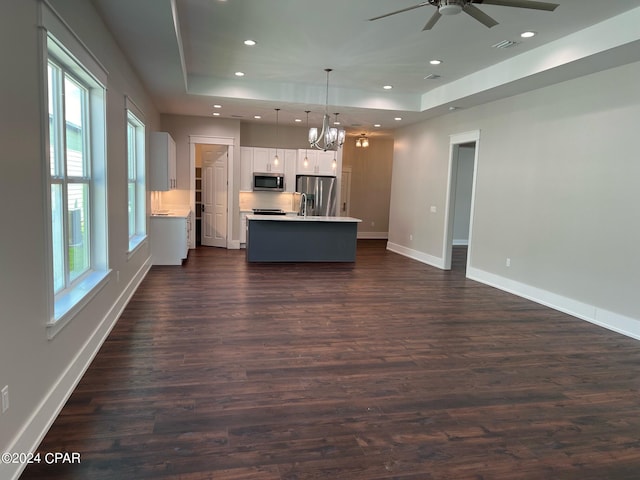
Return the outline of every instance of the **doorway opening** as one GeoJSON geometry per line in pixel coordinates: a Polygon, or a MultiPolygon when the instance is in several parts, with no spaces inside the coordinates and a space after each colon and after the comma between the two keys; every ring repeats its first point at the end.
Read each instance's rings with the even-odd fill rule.
{"type": "Polygon", "coordinates": [[[471,262],[472,232],[479,139],[479,130],[450,136],[450,148],[449,171],[446,214],[446,224],[443,256],[445,269],[466,271],[471,262]]]}

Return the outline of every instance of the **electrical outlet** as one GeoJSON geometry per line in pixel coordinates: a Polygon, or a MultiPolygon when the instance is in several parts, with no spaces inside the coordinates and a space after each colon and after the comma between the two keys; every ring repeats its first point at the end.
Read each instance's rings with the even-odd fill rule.
{"type": "Polygon", "coordinates": [[[7,385],[2,388],[1,393],[2,413],[4,413],[8,410],[9,406],[9,396],[8,385],[7,385]]]}
{"type": "Polygon", "coordinates": [[[436,213],[437,211],[437,207],[435,206],[431,206],[430,208],[430,212],[432,213],[436,213]]]}
{"type": "Polygon", "coordinates": [[[410,241],[413,240],[413,235],[411,234],[410,233],[409,238],[410,241]]]}
{"type": "Polygon", "coordinates": [[[508,256],[506,259],[505,265],[506,263],[506,267],[510,267],[511,265],[511,260],[508,256]]]}
{"type": "Polygon", "coordinates": [[[374,227],[375,225],[375,221],[371,221],[371,226],[374,227]]]}

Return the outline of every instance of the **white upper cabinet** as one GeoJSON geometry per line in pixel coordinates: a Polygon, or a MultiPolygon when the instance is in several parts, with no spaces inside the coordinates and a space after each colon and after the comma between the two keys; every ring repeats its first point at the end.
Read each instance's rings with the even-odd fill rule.
{"type": "Polygon", "coordinates": [[[253,155],[254,147],[240,147],[240,163],[241,161],[240,170],[240,191],[252,191],[253,171],[253,155]]]}
{"type": "Polygon", "coordinates": [[[253,150],[253,172],[258,173],[284,173],[284,168],[285,161],[283,149],[266,148],[256,147],[253,150]],[[278,162],[275,161],[276,151],[278,155],[278,162]]]}
{"type": "Polygon", "coordinates": [[[285,192],[295,192],[296,163],[297,150],[291,149],[277,149],[278,157],[278,165],[274,163],[276,153],[276,149],[272,148],[254,147],[240,147],[240,191],[252,191],[253,187],[253,173],[282,173],[285,177],[285,192]]]}
{"type": "Polygon", "coordinates": [[[177,188],[176,164],[176,146],[175,142],[168,132],[151,132],[150,141],[150,176],[149,189],[152,191],[165,191],[177,188]]]}
{"type": "Polygon", "coordinates": [[[337,159],[338,151],[318,151],[317,171],[315,172],[319,175],[329,175],[333,176],[336,175],[336,171],[337,159]]]}
{"type": "Polygon", "coordinates": [[[295,192],[296,188],[296,170],[297,150],[291,149],[287,149],[283,151],[284,153],[284,164],[285,186],[285,192],[295,192]]]}
{"type": "Polygon", "coordinates": [[[315,175],[336,176],[336,162],[333,160],[336,158],[337,152],[331,151],[324,151],[308,149],[298,149],[297,172],[296,170],[297,175],[315,175]],[[307,158],[307,162],[305,162],[305,157],[307,158]]]}

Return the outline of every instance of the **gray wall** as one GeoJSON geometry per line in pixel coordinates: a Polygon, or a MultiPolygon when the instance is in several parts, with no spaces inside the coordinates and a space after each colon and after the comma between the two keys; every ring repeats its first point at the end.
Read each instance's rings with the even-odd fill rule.
{"type": "Polygon", "coordinates": [[[380,238],[386,238],[388,234],[389,222],[389,207],[393,158],[394,138],[385,136],[375,136],[369,138],[369,148],[355,148],[355,137],[348,137],[343,147],[343,167],[351,167],[350,216],[362,219],[362,222],[358,224],[358,231],[361,237],[380,238]]]}
{"type": "MultiPolygon", "coordinates": [[[[41,105],[41,89],[44,84],[39,62],[38,4],[36,0],[4,0],[0,7],[0,53],[4,66],[0,81],[0,141],[1,149],[0,202],[3,206],[0,256],[0,387],[9,385],[10,409],[0,416],[0,451],[32,451],[54,417],[111,327],[149,259],[149,246],[147,242],[132,255],[128,255],[125,94],[129,96],[144,112],[148,132],[159,127],[159,117],[146,91],[89,2],[82,0],[50,0],[53,6],[110,73],[107,88],[107,109],[109,266],[114,270],[107,284],[51,341],[47,339],[46,323],[49,317],[48,292],[51,287],[45,267],[50,260],[46,243],[45,181],[47,172],[43,156],[43,124],[46,106],[41,105]]],[[[16,472],[9,466],[0,463],[0,478],[9,479],[16,472]]]]}
{"type": "Polygon", "coordinates": [[[473,272],[489,283],[552,304],[559,303],[565,310],[640,338],[640,302],[636,299],[640,286],[640,257],[637,250],[640,243],[640,223],[638,219],[640,163],[635,143],[640,115],[639,63],[634,63],[464,111],[460,111],[396,131],[390,214],[390,245],[430,258],[442,258],[445,219],[444,215],[450,135],[475,130],[481,130],[471,251],[473,272]],[[437,214],[424,216],[424,205],[438,205],[437,214]],[[511,258],[511,268],[505,265],[506,256],[511,258]]]}

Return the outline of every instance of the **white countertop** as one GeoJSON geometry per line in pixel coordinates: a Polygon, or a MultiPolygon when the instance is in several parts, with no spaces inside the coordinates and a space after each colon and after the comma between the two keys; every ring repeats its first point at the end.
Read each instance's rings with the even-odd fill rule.
{"type": "Polygon", "coordinates": [[[159,210],[150,215],[155,218],[185,218],[189,217],[191,211],[187,208],[179,208],[177,209],[159,210]]]}
{"type": "Polygon", "coordinates": [[[360,219],[351,217],[329,216],[305,216],[269,215],[255,215],[251,214],[246,216],[247,220],[276,221],[293,222],[337,222],[358,223],[363,221],[360,219]]]}

